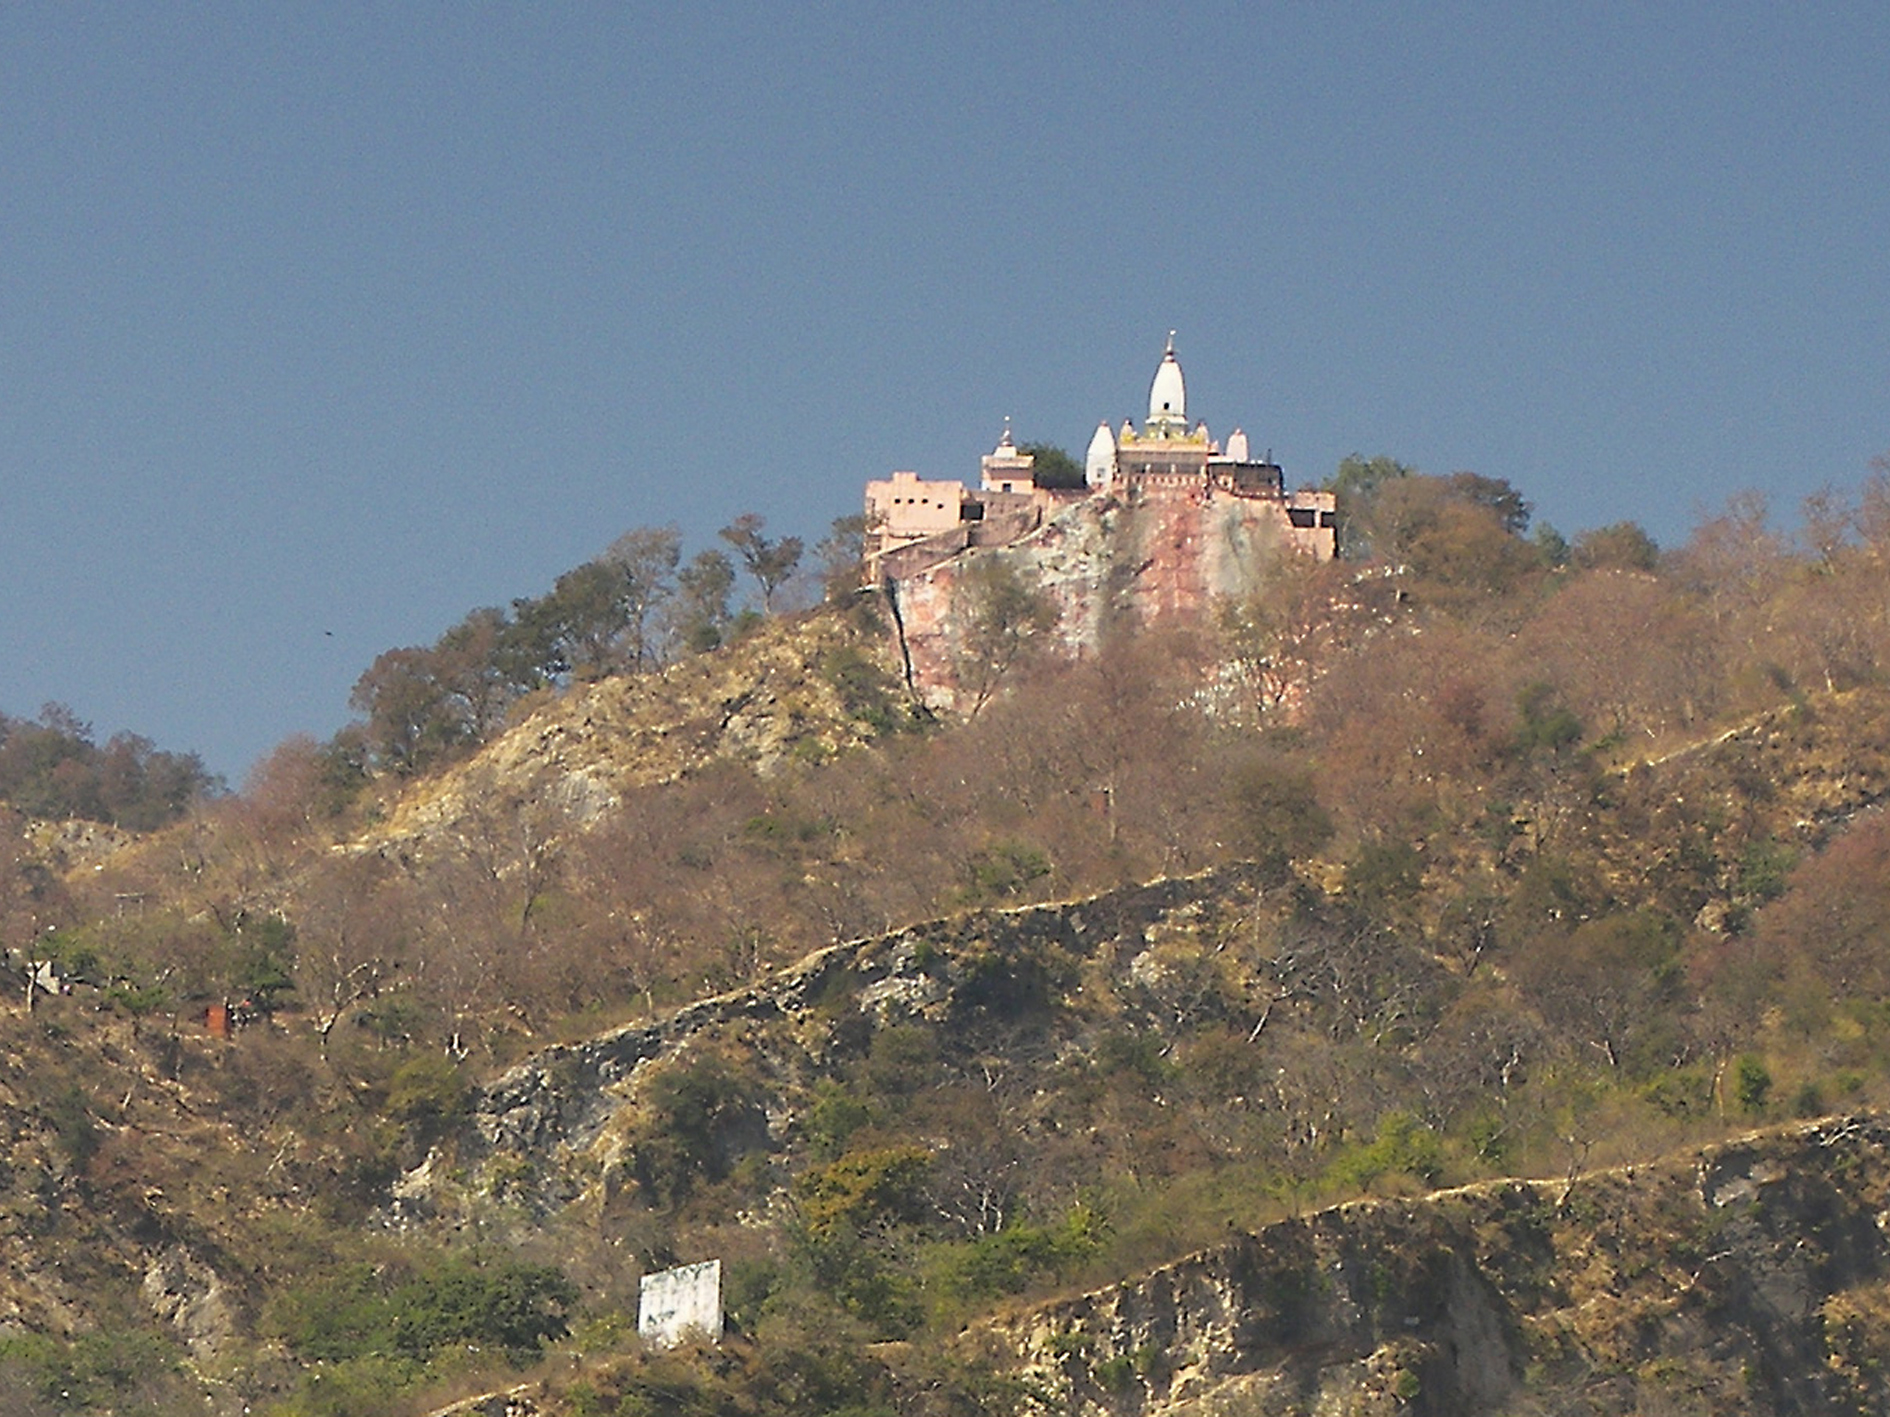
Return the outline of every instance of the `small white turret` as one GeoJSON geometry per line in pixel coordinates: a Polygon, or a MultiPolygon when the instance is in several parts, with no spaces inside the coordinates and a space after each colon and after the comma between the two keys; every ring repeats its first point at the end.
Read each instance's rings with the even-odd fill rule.
{"type": "Polygon", "coordinates": [[[1086,485],[1094,489],[1107,491],[1114,480],[1117,445],[1106,418],[1099,425],[1088,447],[1085,464],[1086,485]]]}
{"type": "Polygon", "coordinates": [[[1017,450],[1012,440],[1010,421],[1007,416],[1002,434],[994,452],[982,458],[982,487],[984,491],[1027,492],[1034,490],[1034,456],[1017,450]]]}
{"type": "Polygon", "coordinates": [[[1247,437],[1241,429],[1237,428],[1229,436],[1226,447],[1226,459],[1233,462],[1244,463],[1250,461],[1249,443],[1247,437]]]}

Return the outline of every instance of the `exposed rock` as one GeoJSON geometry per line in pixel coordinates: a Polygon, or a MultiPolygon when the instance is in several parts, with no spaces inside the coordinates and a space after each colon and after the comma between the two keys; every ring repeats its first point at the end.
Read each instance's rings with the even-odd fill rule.
{"type": "MultiPolygon", "coordinates": [[[[619,1147],[618,1118],[635,1112],[641,1068],[758,1021],[780,1024],[771,1045],[781,1078],[817,1075],[838,1004],[881,1025],[907,1017],[949,1023],[985,958],[1021,959],[1046,946],[1086,959],[1112,948],[1135,949],[1165,922],[1182,918],[1199,925],[1205,912],[1230,908],[1248,886],[1246,868],[1228,868],[1190,877],[1165,879],[1076,902],[971,912],[865,940],[830,946],[746,988],[702,1000],[651,1022],[624,1026],[579,1043],[548,1048],[487,1084],[472,1102],[468,1124],[455,1140],[458,1156],[482,1174],[503,1170],[509,1186],[547,1211],[569,1204],[594,1184],[609,1185],[608,1153],[619,1147]],[[534,1179],[521,1187],[521,1167],[534,1179]]],[[[396,1184],[394,1216],[405,1222],[451,1203],[430,1159],[396,1184]]],[[[766,1103],[776,1132],[788,1125],[791,1113],[777,1095],[766,1103]]]]}
{"type": "Polygon", "coordinates": [[[138,835],[107,824],[77,818],[62,820],[43,820],[31,822],[26,837],[56,871],[63,873],[95,866],[139,841],[138,835]]]}
{"type": "Polygon", "coordinates": [[[213,1269],[181,1245],[174,1245],[160,1252],[146,1270],[141,1288],[146,1303],[156,1317],[173,1328],[194,1357],[201,1359],[215,1354],[236,1330],[236,1313],[223,1282],[213,1269]]]}
{"type": "Polygon", "coordinates": [[[429,1412],[425,1417],[536,1417],[540,1410],[532,1395],[530,1385],[520,1385],[508,1389],[480,1394],[473,1397],[459,1399],[448,1405],[429,1412]]]}
{"type": "Polygon", "coordinates": [[[526,824],[526,830],[553,831],[596,821],[635,787],[669,781],[715,760],[736,760],[770,773],[796,755],[825,756],[870,739],[873,730],[850,711],[839,690],[819,671],[824,659],[846,648],[887,657],[891,649],[875,637],[863,638],[845,616],[822,612],[797,619],[770,621],[732,651],[694,655],[656,674],[613,677],[546,700],[468,761],[422,781],[400,799],[383,825],[356,842],[356,849],[380,849],[392,844],[478,834],[489,820],[526,824]]]}
{"type": "Polygon", "coordinates": [[[1890,1198],[1890,1128],[1875,1119],[1835,1119],[1742,1139],[1697,1155],[1558,1182],[1502,1181],[1410,1201],[1355,1203],[1246,1234],[1139,1279],[988,1325],[972,1339],[989,1356],[1021,1373],[1054,1412],[1162,1417],[1356,1417],[1389,1412],[1459,1417],[1509,1412],[1524,1394],[1539,1402],[1580,1394],[1579,1407],[1526,1409],[1637,1412],[1638,1393],[1691,1393],[1699,1405],[1672,1409],[1780,1414],[1882,1411],[1890,1389],[1868,1345],[1884,1335],[1890,1285],[1890,1243],[1883,1224],[1890,1198]]]}
{"type": "Polygon", "coordinates": [[[966,570],[985,557],[1005,561],[1058,608],[1056,635],[1065,650],[1075,656],[1094,651],[1110,627],[1125,623],[1153,624],[1173,619],[1201,622],[1216,599],[1250,596],[1284,557],[1293,555],[1277,505],[1269,500],[1226,496],[1148,496],[1132,491],[1116,496],[1088,497],[1056,510],[1035,530],[1006,546],[968,550],[932,564],[892,567],[899,630],[916,685],[936,706],[956,707],[957,669],[965,628],[964,587],[966,570]]]}

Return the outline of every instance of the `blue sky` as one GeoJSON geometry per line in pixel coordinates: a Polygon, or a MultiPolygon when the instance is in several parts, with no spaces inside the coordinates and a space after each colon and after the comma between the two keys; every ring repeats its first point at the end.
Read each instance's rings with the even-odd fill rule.
{"type": "Polygon", "coordinates": [[[1082,450],[1098,419],[1139,415],[1167,330],[1176,329],[1193,411],[1221,435],[1238,423],[1298,481],[1321,481],[1349,451],[1510,479],[1563,532],[1632,517],[1670,544],[1735,490],[1764,490],[1787,523],[1806,492],[1857,485],[1890,438],[1890,8],[1880,4],[879,5],[21,4],[0,8],[0,711],[66,701],[103,736],[125,727],[198,752],[233,780],[284,735],[338,728],[352,682],[382,648],[430,641],[470,608],[536,593],[631,526],[677,522],[695,547],[744,510],[811,539],[891,468],[970,477],[1009,414],[1019,435],[1082,450]]]}

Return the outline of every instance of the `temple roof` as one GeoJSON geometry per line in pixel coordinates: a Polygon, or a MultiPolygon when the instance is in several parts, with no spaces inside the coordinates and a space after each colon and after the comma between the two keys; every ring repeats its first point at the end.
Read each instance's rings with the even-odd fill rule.
{"type": "Polygon", "coordinates": [[[1184,379],[1173,345],[1172,331],[1165,353],[1151,386],[1147,432],[1152,434],[1172,430],[1178,432],[1186,429],[1186,400],[1184,379]]]}

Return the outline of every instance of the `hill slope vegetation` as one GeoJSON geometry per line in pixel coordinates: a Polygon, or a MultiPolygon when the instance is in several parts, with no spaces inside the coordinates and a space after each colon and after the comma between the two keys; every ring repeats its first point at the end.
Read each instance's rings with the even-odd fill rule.
{"type": "Polygon", "coordinates": [[[418,1412],[459,1392],[527,1385],[541,1413],[1124,1410],[1395,1411],[1820,1411],[1869,1404],[1883,1279],[1860,1238],[1846,1262],[1778,1259],[1793,1235],[1836,1255],[1879,1184],[1875,1110],[1889,1087],[1890,613],[1886,486],[1813,519],[1794,546],[1744,502],[1665,553],[1630,526],[1530,539],[1520,498],[1487,478],[1422,479],[1391,465],[1347,485],[1354,560],[1280,573],[1208,625],[1119,634],[1080,664],[1021,654],[974,719],[942,724],[911,705],[871,596],[726,633],[720,648],[524,693],[485,734],[424,766],[364,763],[339,741],[286,743],[241,791],[120,844],[11,818],[0,917],[15,973],[0,1108],[13,1141],[0,1186],[7,1258],[0,1384],[14,1410],[418,1412]],[[640,1273],[721,1256],[735,1333],[721,1349],[644,1354],[632,1333],[640,1273]],[[1676,1179],[1733,1153],[1642,1171],[1656,1157],[1838,1110],[1860,1119],[1748,1142],[1750,1195],[1676,1179]],[[1748,1372],[1700,1335],[1729,1305],[1778,1340],[1748,1372]],[[1819,1175],[1782,1191],[1763,1157],[1819,1175]]]}

